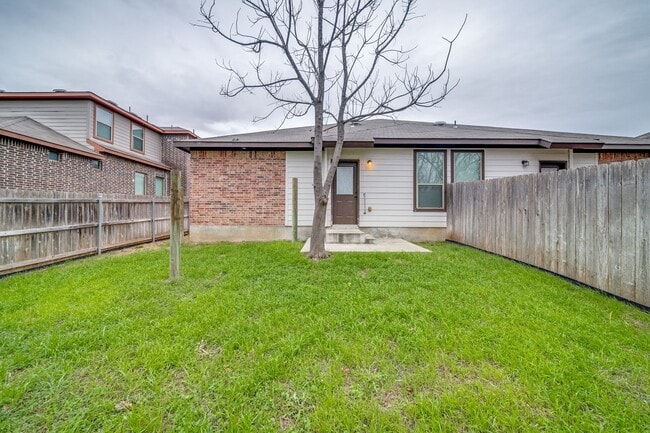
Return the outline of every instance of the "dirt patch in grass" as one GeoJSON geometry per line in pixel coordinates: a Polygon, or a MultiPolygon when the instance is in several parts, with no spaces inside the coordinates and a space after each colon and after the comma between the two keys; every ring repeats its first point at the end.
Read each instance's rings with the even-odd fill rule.
{"type": "Polygon", "coordinates": [[[157,250],[168,247],[169,241],[157,241],[159,242],[142,244],[130,247],[114,250],[107,253],[108,255],[113,256],[123,256],[132,254],[138,252],[148,252],[157,250]]]}
{"type": "Polygon", "coordinates": [[[381,409],[386,410],[390,410],[394,408],[403,406],[414,402],[414,389],[395,382],[388,390],[378,395],[376,399],[381,409]]]}
{"type": "Polygon", "coordinates": [[[648,330],[649,327],[650,329],[650,322],[641,320],[641,319],[635,317],[630,314],[626,314],[623,318],[624,321],[630,324],[636,328],[640,330],[648,330]]]}
{"type": "Polygon", "coordinates": [[[201,357],[213,357],[221,354],[222,350],[220,346],[213,344],[208,344],[205,340],[201,340],[196,348],[196,353],[201,357]]]}
{"type": "Polygon", "coordinates": [[[282,416],[279,422],[280,426],[281,431],[286,431],[294,428],[295,426],[295,422],[291,416],[282,416]]]}

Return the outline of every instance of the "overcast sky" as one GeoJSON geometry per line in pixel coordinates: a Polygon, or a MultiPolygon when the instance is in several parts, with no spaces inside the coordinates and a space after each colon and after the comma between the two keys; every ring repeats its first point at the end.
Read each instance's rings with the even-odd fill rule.
{"type": "MultiPolygon", "coordinates": [[[[400,113],[399,119],[432,121],[439,120],[470,124],[635,136],[650,131],[650,0],[460,0],[419,2],[418,11],[424,17],[411,23],[403,39],[407,45],[415,42],[419,45],[413,61],[439,64],[436,54],[443,43],[441,37],[453,34],[467,12],[469,20],[451,56],[451,77],[461,80],[457,89],[436,108],[400,113]]],[[[231,99],[218,95],[228,75],[217,67],[215,60],[241,58],[242,52],[207,30],[190,25],[198,21],[200,0],[0,0],[0,88],[9,91],[49,91],[55,88],[92,91],[162,126],[176,125],[192,129],[204,137],[278,127],[278,117],[254,124],[252,118],[266,114],[269,102],[262,94],[231,99]]],[[[224,21],[232,20],[240,2],[236,0],[218,0],[224,21]]],[[[307,125],[312,116],[288,124],[307,125]]]]}

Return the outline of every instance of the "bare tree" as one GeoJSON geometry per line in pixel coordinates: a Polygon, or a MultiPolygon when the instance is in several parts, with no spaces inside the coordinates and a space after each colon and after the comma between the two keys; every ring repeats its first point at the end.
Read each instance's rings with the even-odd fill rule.
{"type": "Polygon", "coordinates": [[[314,210],[309,257],[319,259],[329,257],[324,247],[326,214],[330,191],[344,142],[346,124],[378,116],[389,116],[413,107],[431,107],[441,102],[458,83],[450,84],[448,64],[452,48],[466,21],[466,17],[455,36],[444,39],[448,46],[440,67],[408,68],[410,50],[397,45],[397,38],[408,22],[416,18],[414,11],[416,0],[314,0],[308,5],[310,14],[305,11],[302,1],[284,0],[245,0],[241,2],[248,12],[246,25],[242,26],[239,12],[232,26],[224,28],[216,15],[218,11],[215,1],[203,0],[200,10],[202,20],[197,25],[208,28],[228,41],[241,47],[255,55],[249,72],[243,73],[226,61],[220,65],[231,73],[231,78],[220,92],[233,98],[243,92],[263,91],[273,100],[273,108],[262,119],[280,109],[286,119],[304,116],[314,110],[314,161],[313,166],[314,210]],[[322,169],[324,120],[328,118],[336,129],[336,142],[325,177],[322,169]],[[279,57],[283,59],[283,64],[268,64],[279,57]]]}

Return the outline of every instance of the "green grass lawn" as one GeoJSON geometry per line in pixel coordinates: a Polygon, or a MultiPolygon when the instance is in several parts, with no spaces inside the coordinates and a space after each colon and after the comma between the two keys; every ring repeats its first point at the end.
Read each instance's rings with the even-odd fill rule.
{"type": "Polygon", "coordinates": [[[427,244],[433,254],[358,253],[338,254],[326,261],[310,262],[299,253],[300,245],[280,242],[184,246],[182,253],[182,280],[168,284],[166,246],[127,254],[114,253],[0,279],[0,432],[65,431],[332,431],[572,431],[646,431],[650,425],[650,315],[640,309],[534,269],[478,251],[451,244],[427,244]]]}

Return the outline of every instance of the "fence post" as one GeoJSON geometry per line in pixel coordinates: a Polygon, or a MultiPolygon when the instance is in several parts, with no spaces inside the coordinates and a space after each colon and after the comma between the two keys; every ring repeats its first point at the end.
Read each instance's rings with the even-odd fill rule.
{"type": "Polygon", "coordinates": [[[180,276],[180,251],[181,239],[183,235],[183,223],[184,205],[182,197],[181,182],[181,173],[177,170],[172,170],[171,175],[171,200],[170,205],[171,209],[170,230],[170,259],[169,276],[170,280],[174,280],[180,276]]]}
{"type": "Polygon", "coordinates": [[[102,242],[103,220],[103,211],[102,194],[98,194],[98,217],[97,250],[97,254],[101,256],[102,248],[102,242]]]}
{"type": "Polygon", "coordinates": [[[155,203],[155,198],[156,197],[152,198],[151,207],[151,229],[152,243],[155,243],[156,239],[156,218],[155,207],[156,201],[155,203]]]}
{"type": "Polygon", "coordinates": [[[292,180],[292,238],[295,243],[298,239],[298,214],[297,216],[298,210],[298,179],[294,177],[292,180]]]}

